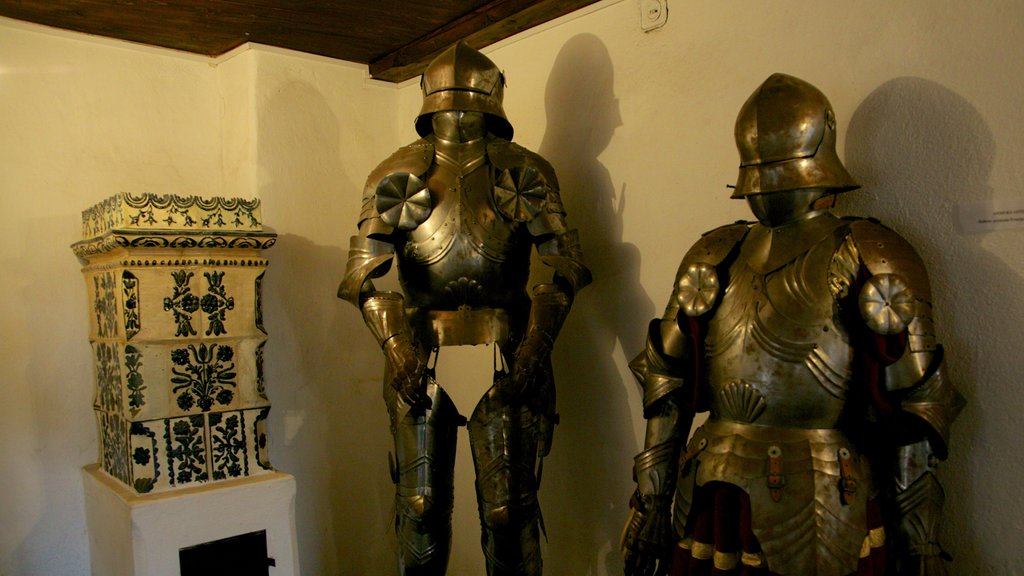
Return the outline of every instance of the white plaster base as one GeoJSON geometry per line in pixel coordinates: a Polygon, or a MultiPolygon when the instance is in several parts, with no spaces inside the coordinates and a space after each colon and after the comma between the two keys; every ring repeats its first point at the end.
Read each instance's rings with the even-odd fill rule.
{"type": "Polygon", "coordinates": [[[260,530],[266,530],[268,554],[277,563],[269,568],[271,576],[298,576],[298,556],[294,516],[295,482],[292,476],[281,472],[152,495],[136,495],[100,470],[96,464],[83,468],[86,512],[91,554],[91,567],[93,576],[179,576],[179,549],[260,530]]]}

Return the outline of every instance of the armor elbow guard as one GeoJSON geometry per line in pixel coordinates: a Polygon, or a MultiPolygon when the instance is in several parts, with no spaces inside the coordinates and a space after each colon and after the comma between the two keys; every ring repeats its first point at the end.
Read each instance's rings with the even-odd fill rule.
{"type": "Polygon", "coordinates": [[[557,277],[561,278],[570,291],[570,295],[574,295],[581,289],[591,283],[592,279],[591,273],[583,261],[578,232],[574,229],[554,237],[538,246],[538,253],[542,262],[554,269],[557,277]]]}
{"type": "Polygon", "coordinates": [[[635,358],[630,362],[629,367],[643,390],[643,405],[645,418],[649,418],[656,410],[656,405],[664,398],[683,387],[686,383],[681,374],[681,365],[685,357],[673,357],[665,353],[663,343],[662,328],[663,320],[655,319],[650,322],[645,349],[635,358]]]}
{"type": "Polygon", "coordinates": [[[366,283],[373,278],[382,276],[389,271],[394,255],[394,247],[390,244],[362,236],[353,236],[350,241],[350,246],[345,273],[338,290],[338,297],[359,306],[366,283]]]}

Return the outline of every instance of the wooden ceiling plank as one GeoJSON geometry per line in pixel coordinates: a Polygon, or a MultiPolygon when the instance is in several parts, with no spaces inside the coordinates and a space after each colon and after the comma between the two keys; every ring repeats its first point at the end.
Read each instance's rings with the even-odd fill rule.
{"type": "Polygon", "coordinates": [[[471,46],[479,49],[535,26],[549,21],[591,4],[597,0],[495,0],[471,12],[369,64],[370,76],[376,79],[394,82],[402,82],[421,74],[431,60],[452,44],[463,39],[471,46]]]}

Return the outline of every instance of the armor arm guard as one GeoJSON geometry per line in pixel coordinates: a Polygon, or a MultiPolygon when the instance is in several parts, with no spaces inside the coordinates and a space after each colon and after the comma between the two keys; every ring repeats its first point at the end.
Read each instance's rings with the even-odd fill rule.
{"type": "Polygon", "coordinates": [[[942,558],[948,558],[936,541],[944,498],[943,490],[935,475],[937,461],[947,458],[950,426],[965,404],[963,397],[945,377],[942,347],[936,343],[931,315],[930,288],[926,271],[920,258],[909,244],[895,232],[873,221],[859,220],[851,224],[852,253],[857,255],[861,264],[858,301],[861,317],[869,330],[874,333],[884,369],[885,389],[893,402],[891,418],[896,454],[893,472],[894,501],[896,512],[893,539],[897,561],[902,567],[899,573],[946,574],[942,558]]]}
{"type": "Polygon", "coordinates": [[[338,297],[347,301],[358,307],[362,307],[362,300],[374,290],[372,280],[386,274],[390,269],[394,256],[394,246],[388,243],[373,239],[363,235],[357,235],[350,238],[350,246],[345,274],[338,290],[338,297]]]}
{"type": "Polygon", "coordinates": [[[851,225],[851,237],[862,265],[858,299],[860,314],[867,328],[877,335],[885,362],[884,375],[885,387],[892,399],[898,400],[897,413],[907,417],[901,423],[901,444],[909,444],[927,438],[937,458],[946,459],[950,426],[963,407],[964,399],[944,375],[942,347],[936,343],[932,321],[930,285],[923,263],[911,246],[895,232],[873,221],[859,220],[851,225]]]}
{"type": "Polygon", "coordinates": [[[684,334],[675,319],[678,307],[673,298],[663,319],[650,321],[645,349],[629,365],[643,390],[644,417],[647,421],[644,450],[634,458],[633,473],[637,488],[630,502],[631,513],[623,532],[621,547],[627,576],[667,573],[673,554],[672,501],[678,474],[680,453],[693,419],[693,410],[686,406],[681,392],[685,384],[682,374],[688,355],[688,335],[684,334]]]}

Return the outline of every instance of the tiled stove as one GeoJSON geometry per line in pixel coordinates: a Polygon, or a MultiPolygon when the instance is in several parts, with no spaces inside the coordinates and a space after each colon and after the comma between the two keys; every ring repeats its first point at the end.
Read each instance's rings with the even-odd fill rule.
{"type": "Polygon", "coordinates": [[[177,559],[181,548],[266,530],[269,569],[259,574],[297,575],[294,528],[294,478],[273,469],[267,456],[266,419],[270,409],[263,373],[263,347],[267,337],[262,319],[261,289],[267,262],[261,252],[274,244],[277,235],[262,230],[259,200],[118,194],[83,212],[83,239],[72,248],[84,262],[94,366],[94,408],[98,422],[100,462],[84,470],[94,574],[138,576],[181,573],[177,559]]]}

